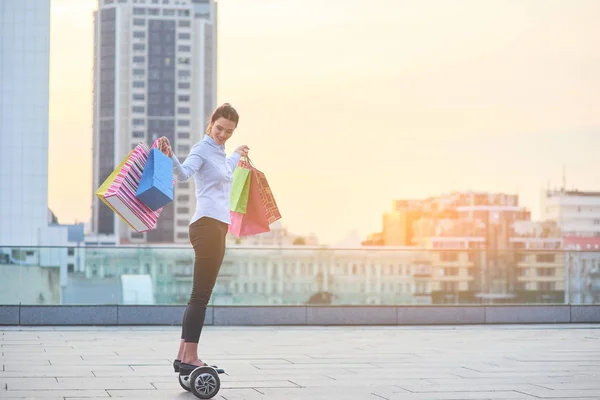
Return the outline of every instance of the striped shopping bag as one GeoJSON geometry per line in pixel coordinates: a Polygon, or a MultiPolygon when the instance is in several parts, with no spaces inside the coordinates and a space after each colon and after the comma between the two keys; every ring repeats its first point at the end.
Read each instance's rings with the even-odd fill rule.
{"type": "Polygon", "coordinates": [[[137,232],[143,232],[151,230],[155,227],[163,207],[154,211],[148,207],[140,200],[136,196],[139,185],[150,150],[145,142],[137,145],[125,158],[122,162],[104,182],[94,194],[98,197],[134,230],[137,232]]]}

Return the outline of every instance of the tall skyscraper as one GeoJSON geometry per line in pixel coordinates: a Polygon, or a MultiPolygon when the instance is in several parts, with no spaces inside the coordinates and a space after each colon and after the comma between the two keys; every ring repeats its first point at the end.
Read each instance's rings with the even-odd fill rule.
{"type": "MultiPolygon", "coordinates": [[[[159,136],[169,137],[176,156],[183,160],[193,144],[202,139],[211,113],[216,103],[217,4],[213,0],[99,0],[95,18],[93,178],[93,191],[97,189],[135,145],[144,140],[150,145],[159,136]]],[[[176,184],[174,201],[165,207],[155,230],[140,234],[132,230],[94,195],[92,229],[95,234],[114,236],[121,243],[162,243],[187,242],[189,221],[195,210],[194,186],[191,181],[176,184]]]]}
{"type": "Polygon", "coordinates": [[[28,246],[53,243],[54,235],[49,231],[48,190],[48,130],[49,106],[50,0],[0,0],[0,205],[0,246],[28,246]]]}

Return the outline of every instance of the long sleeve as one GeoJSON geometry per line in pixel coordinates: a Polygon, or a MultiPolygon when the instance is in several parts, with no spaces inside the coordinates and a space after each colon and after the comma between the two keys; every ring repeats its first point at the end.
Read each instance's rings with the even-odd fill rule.
{"type": "Polygon", "coordinates": [[[230,173],[232,173],[239,162],[241,158],[241,155],[237,152],[233,152],[227,159],[227,165],[230,173]]]}
{"type": "Polygon", "coordinates": [[[173,163],[173,170],[178,181],[187,181],[191,177],[199,170],[203,163],[203,160],[200,154],[199,146],[195,146],[185,160],[183,164],[181,164],[177,157],[173,153],[172,157],[173,163]]]}

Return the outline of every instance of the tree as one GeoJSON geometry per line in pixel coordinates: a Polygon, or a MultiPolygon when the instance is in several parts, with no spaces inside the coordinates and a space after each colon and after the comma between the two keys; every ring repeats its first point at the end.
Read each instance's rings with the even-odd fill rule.
{"type": "Polygon", "coordinates": [[[306,241],[304,237],[298,237],[294,239],[293,244],[294,245],[306,245],[306,241]]]}

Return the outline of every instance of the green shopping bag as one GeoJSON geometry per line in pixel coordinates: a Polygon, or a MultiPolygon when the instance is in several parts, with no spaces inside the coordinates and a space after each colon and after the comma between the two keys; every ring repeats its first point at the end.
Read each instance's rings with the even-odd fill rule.
{"type": "Polygon", "coordinates": [[[233,176],[233,180],[231,189],[230,204],[230,210],[233,211],[245,214],[246,213],[249,196],[250,182],[251,182],[250,175],[251,171],[240,161],[234,171],[233,176]]]}

